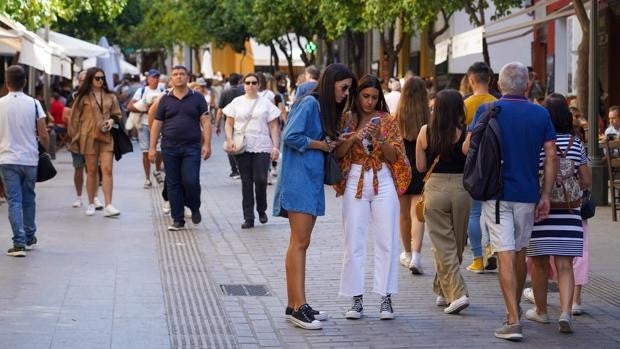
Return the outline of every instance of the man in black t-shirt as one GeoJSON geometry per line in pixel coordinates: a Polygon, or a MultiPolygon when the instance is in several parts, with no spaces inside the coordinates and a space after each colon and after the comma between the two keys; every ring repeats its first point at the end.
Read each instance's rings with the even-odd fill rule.
{"type": "MultiPolygon", "coordinates": [[[[241,75],[236,73],[232,73],[229,78],[229,86],[223,91],[221,95],[215,122],[216,126],[216,134],[219,135],[221,131],[221,125],[223,113],[222,114],[222,109],[228,105],[235,98],[244,94],[243,86],[240,83],[242,79],[241,75]]],[[[240,177],[237,166],[236,161],[233,155],[228,154],[229,163],[231,168],[231,172],[229,176],[234,179],[239,179],[240,177]]]]}

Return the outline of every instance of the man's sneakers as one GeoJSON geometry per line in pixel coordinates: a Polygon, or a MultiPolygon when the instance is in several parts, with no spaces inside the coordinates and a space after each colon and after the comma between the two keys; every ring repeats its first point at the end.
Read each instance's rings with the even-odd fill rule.
{"type": "Polygon", "coordinates": [[[469,306],[469,298],[465,295],[464,295],[459,298],[453,301],[444,309],[444,313],[447,314],[457,314],[461,311],[469,306]]]}
{"type": "Polygon", "coordinates": [[[436,297],[435,304],[436,306],[441,307],[446,307],[448,305],[444,296],[439,295],[436,297]]]}
{"type": "Polygon", "coordinates": [[[27,241],[25,249],[28,251],[32,250],[36,248],[37,244],[38,241],[36,237],[33,237],[33,238],[27,241]]]}
{"type": "Polygon", "coordinates": [[[474,273],[479,274],[484,273],[484,268],[483,261],[482,257],[475,257],[470,265],[466,267],[467,270],[474,273]]]}
{"type": "Polygon", "coordinates": [[[320,321],[316,319],[314,315],[314,311],[308,304],[304,304],[297,309],[292,311],[289,321],[295,325],[301,328],[311,330],[315,330],[322,329],[322,325],[320,321]]]}
{"type": "Polygon", "coordinates": [[[494,334],[496,338],[504,339],[514,341],[520,341],[523,339],[523,335],[522,328],[520,324],[508,324],[506,321],[503,326],[495,330],[494,334]]]}
{"type": "Polygon", "coordinates": [[[169,226],[167,227],[168,231],[179,231],[185,229],[185,224],[180,222],[174,222],[169,226]]]}
{"type": "Polygon", "coordinates": [[[8,256],[17,257],[26,257],[26,248],[22,246],[14,246],[6,251],[8,256]]]}
{"type": "Polygon", "coordinates": [[[150,179],[146,179],[144,184],[143,187],[145,189],[150,189],[154,186],[153,185],[150,179]]]}
{"type": "Polygon", "coordinates": [[[492,248],[490,244],[488,244],[485,249],[485,253],[487,258],[487,262],[484,268],[487,271],[496,271],[497,269],[497,258],[495,254],[493,253],[492,248]]]}
{"type": "Polygon", "coordinates": [[[268,221],[268,217],[266,213],[264,212],[259,214],[259,222],[262,224],[266,224],[268,221]]]}
{"type": "Polygon", "coordinates": [[[119,216],[121,212],[121,211],[116,208],[110,204],[109,204],[104,208],[103,213],[104,217],[112,217],[119,216]]]}
{"type": "MultiPolygon", "coordinates": [[[[311,311],[315,318],[315,320],[324,321],[328,319],[328,314],[324,311],[317,311],[310,307],[311,311]]],[[[285,316],[288,320],[291,317],[293,312],[293,308],[289,306],[287,306],[285,310],[285,316]]]]}
{"type": "Polygon", "coordinates": [[[230,178],[233,179],[238,179],[240,178],[240,174],[237,172],[231,172],[229,175],[230,178]]]}
{"type": "Polygon", "coordinates": [[[394,319],[395,316],[394,313],[391,302],[391,296],[392,295],[388,294],[386,296],[382,296],[381,302],[380,305],[380,312],[379,316],[381,320],[389,320],[394,319]]]}
{"type": "Polygon", "coordinates": [[[345,313],[345,318],[348,319],[359,319],[362,317],[363,313],[363,297],[364,296],[361,295],[353,297],[352,303],[352,307],[346,312],[345,313]]]}

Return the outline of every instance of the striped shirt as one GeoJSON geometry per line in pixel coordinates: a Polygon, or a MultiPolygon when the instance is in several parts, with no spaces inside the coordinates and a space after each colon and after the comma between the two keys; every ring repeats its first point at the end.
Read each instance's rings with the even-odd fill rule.
{"type": "MultiPolygon", "coordinates": [[[[575,173],[577,173],[579,167],[583,165],[587,165],[588,163],[587,154],[586,156],[585,148],[581,139],[573,136],[573,143],[571,147],[567,153],[567,159],[572,160],[575,166],[575,173]]],[[[557,154],[559,158],[565,151],[568,146],[571,136],[570,134],[557,134],[556,145],[560,150],[557,154]]],[[[542,172],[544,168],[545,153],[543,147],[540,152],[539,169],[542,172]]]]}

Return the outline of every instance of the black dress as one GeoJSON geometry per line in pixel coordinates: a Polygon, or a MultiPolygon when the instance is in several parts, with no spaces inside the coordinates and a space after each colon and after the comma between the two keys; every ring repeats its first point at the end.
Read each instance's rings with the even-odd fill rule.
{"type": "Polygon", "coordinates": [[[423,180],[425,173],[421,173],[417,170],[415,162],[415,152],[416,140],[412,141],[406,140],[408,139],[403,139],[405,147],[406,154],[409,161],[411,165],[412,173],[412,179],[410,183],[408,188],[403,195],[417,195],[421,194],[424,185],[423,180]]]}

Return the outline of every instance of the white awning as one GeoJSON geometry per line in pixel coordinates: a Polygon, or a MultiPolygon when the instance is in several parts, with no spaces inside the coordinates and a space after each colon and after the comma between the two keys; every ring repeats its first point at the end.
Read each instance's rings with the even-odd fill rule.
{"type": "MultiPolygon", "coordinates": [[[[140,73],[139,69],[135,66],[128,62],[123,59],[121,59],[119,63],[120,64],[121,74],[126,74],[139,75],[140,73]]],[[[90,58],[83,61],[82,66],[83,69],[87,69],[91,67],[97,66],[97,62],[95,58],[90,58]]]]}
{"type": "Polygon", "coordinates": [[[17,54],[19,51],[19,63],[31,66],[52,75],[59,75],[71,79],[71,62],[61,49],[52,47],[36,34],[26,29],[21,23],[15,22],[0,14],[0,21],[6,26],[10,28],[7,32],[12,35],[5,35],[5,37],[0,37],[0,52],[7,54],[17,54]],[[16,40],[19,39],[19,45],[16,40]]]}
{"type": "MultiPolygon", "coordinates": [[[[255,66],[269,66],[271,61],[271,50],[269,46],[260,44],[252,37],[250,41],[252,53],[251,54],[253,58],[255,66]]],[[[292,54],[293,66],[305,66],[300,57],[301,51],[298,46],[294,35],[291,35],[292,49],[292,54]]],[[[288,63],[286,58],[279,48],[276,48],[280,66],[286,66],[288,63]]],[[[302,48],[308,42],[303,37],[301,38],[302,48]]],[[[282,39],[286,40],[284,35],[282,39]]]]}
{"type": "MultiPolygon", "coordinates": [[[[107,49],[98,45],[63,34],[49,30],[49,46],[61,48],[67,56],[74,57],[80,57],[87,58],[100,56],[103,57],[108,57],[109,54],[107,49]]],[[[43,28],[38,30],[38,34],[42,37],[46,36],[43,28]]]]}

